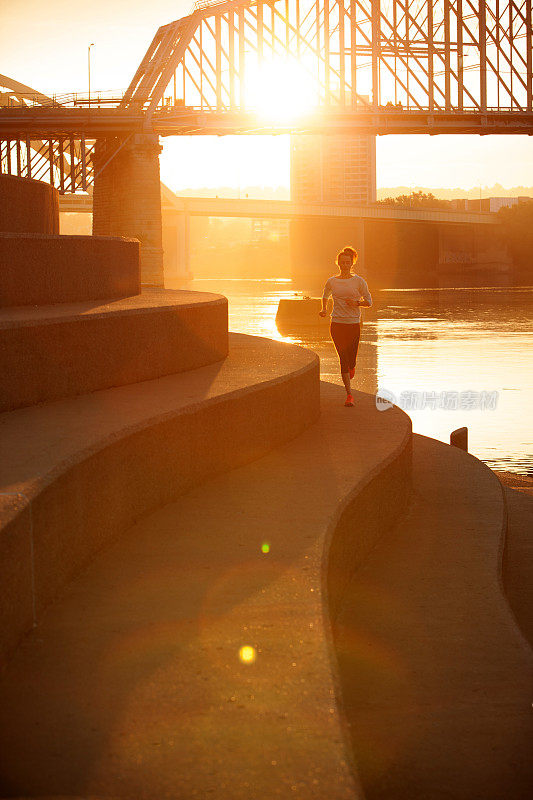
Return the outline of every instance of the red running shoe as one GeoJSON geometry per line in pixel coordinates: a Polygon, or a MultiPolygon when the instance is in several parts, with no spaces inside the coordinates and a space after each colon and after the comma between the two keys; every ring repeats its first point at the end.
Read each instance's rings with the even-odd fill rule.
{"type": "Polygon", "coordinates": [[[355,367],[351,369],[350,369],[349,373],[350,375],[350,379],[353,379],[355,374],[355,367]]]}
{"type": "Polygon", "coordinates": [[[353,398],[351,394],[348,394],[344,405],[347,407],[353,407],[354,405],[353,398]]]}

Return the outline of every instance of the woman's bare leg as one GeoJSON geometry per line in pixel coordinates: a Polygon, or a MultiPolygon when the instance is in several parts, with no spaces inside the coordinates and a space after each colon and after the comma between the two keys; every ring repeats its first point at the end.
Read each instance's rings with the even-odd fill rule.
{"type": "Polygon", "coordinates": [[[351,388],[350,375],[349,371],[347,372],[341,372],[341,376],[346,390],[347,395],[352,393],[351,392],[351,388]]]}

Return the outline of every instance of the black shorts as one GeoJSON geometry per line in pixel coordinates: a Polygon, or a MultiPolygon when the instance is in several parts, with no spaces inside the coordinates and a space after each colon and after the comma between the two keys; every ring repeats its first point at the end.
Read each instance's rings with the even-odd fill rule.
{"type": "Polygon", "coordinates": [[[330,327],[331,336],[339,357],[341,374],[355,368],[360,336],[360,323],[338,323],[331,320],[330,327]]]}

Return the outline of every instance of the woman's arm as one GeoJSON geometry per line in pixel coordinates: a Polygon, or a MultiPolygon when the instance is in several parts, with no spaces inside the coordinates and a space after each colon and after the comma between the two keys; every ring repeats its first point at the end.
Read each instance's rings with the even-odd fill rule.
{"type": "Polygon", "coordinates": [[[329,278],[324,287],[322,298],[322,305],[319,314],[321,317],[325,317],[327,312],[327,302],[329,297],[332,293],[329,278]]]}
{"type": "Polygon", "coordinates": [[[372,298],[365,280],[361,278],[361,283],[360,290],[361,296],[364,298],[363,301],[359,301],[359,305],[363,307],[372,307],[372,298]]]}

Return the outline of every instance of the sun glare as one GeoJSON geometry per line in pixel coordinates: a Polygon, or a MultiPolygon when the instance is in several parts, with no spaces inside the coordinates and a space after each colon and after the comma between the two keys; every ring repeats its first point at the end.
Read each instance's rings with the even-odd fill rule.
{"type": "Polygon", "coordinates": [[[318,97],[315,83],[300,63],[294,59],[278,59],[265,61],[248,69],[247,79],[246,100],[247,108],[256,112],[261,116],[270,120],[277,120],[284,121],[291,120],[311,111],[318,103],[318,97]]]}
{"type": "Polygon", "coordinates": [[[240,648],[239,653],[239,657],[242,663],[249,664],[253,663],[256,659],[256,652],[255,648],[249,645],[245,645],[240,648]]]}

